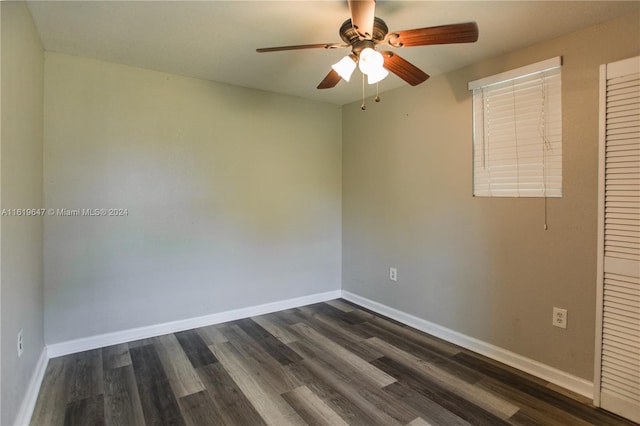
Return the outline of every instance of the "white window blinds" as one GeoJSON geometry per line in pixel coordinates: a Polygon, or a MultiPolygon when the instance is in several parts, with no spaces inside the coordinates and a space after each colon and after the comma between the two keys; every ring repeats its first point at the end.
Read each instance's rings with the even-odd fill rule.
{"type": "Polygon", "coordinates": [[[562,197],[562,127],[561,104],[561,56],[501,74],[470,82],[469,89],[473,91],[474,141],[474,196],[527,197],[562,197]]]}

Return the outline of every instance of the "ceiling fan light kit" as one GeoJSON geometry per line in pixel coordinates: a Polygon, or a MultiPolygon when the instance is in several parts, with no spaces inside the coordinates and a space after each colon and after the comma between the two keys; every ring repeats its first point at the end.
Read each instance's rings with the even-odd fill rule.
{"type": "Polygon", "coordinates": [[[395,74],[409,84],[415,86],[427,80],[430,76],[392,51],[377,51],[375,46],[382,45],[397,48],[443,44],[476,42],[478,38],[478,28],[475,22],[445,25],[393,32],[389,32],[386,23],[375,15],[375,0],[348,0],[351,17],[342,24],[339,33],[345,44],[333,43],[298,45],[256,49],[259,53],[317,48],[331,49],[338,48],[351,48],[352,52],[333,65],[329,72],[316,88],[321,89],[334,88],[342,78],[348,83],[357,63],[359,68],[366,77],[369,84],[377,83],[383,79],[391,72],[395,74]]]}
{"type": "Polygon", "coordinates": [[[367,47],[360,52],[359,68],[363,74],[367,75],[369,84],[373,84],[385,78],[389,74],[384,68],[384,59],[381,54],[372,48],[367,47]]]}

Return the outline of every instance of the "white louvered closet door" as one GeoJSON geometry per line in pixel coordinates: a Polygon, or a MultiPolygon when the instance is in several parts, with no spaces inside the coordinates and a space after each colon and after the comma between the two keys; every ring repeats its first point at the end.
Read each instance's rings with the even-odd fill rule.
{"type": "Polygon", "coordinates": [[[595,402],[603,408],[640,423],[640,56],[602,66],[601,70],[600,169],[600,217],[598,277],[599,296],[595,402]]]}

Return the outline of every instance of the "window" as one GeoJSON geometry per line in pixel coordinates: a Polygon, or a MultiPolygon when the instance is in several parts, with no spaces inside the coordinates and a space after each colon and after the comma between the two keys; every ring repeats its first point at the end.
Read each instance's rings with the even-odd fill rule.
{"type": "Polygon", "coordinates": [[[523,197],[562,197],[562,129],[561,106],[561,56],[493,76],[470,82],[469,89],[473,91],[473,107],[474,129],[473,145],[474,151],[474,196],[523,197]]]}

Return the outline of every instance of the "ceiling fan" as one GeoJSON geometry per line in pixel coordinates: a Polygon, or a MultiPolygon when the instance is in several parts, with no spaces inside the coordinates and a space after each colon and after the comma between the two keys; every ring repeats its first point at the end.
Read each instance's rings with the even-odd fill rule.
{"type": "Polygon", "coordinates": [[[339,33],[345,44],[335,43],[296,45],[255,49],[260,53],[317,48],[331,49],[352,47],[351,53],[332,66],[331,70],[316,88],[321,89],[334,88],[341,79],[348,81],[357,64],[362,72],[367,76],[369,84],[374,84],[386,77],[390,71],[412,86],[416,86],[428,79],[429,75],[395,53],[389,50],[377,51],[376,46],[386,45],[394,48],[456,43],[468,43],[478,41],[478,28],[475,22],[462,23],[391,32],[383,20],[375,16],[375,0],[348,0],[351,17],[342,24],[339,33]]]}

